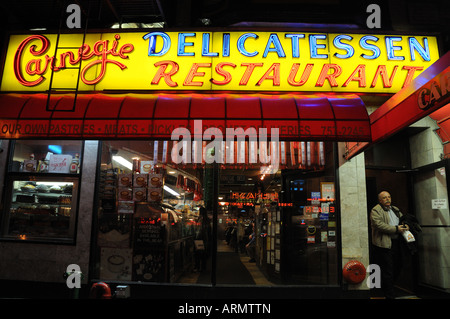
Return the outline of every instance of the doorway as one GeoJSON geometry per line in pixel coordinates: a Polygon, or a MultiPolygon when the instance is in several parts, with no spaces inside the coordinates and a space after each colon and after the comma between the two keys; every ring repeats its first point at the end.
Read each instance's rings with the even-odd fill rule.
{"type": "Polygon", "coordinates": [[[216,228],[216,235],[215,270],[215,285],[274,285],[262,271],[262,256],[260,251],[264,242],[261,218],[264,210],[274,201],[278,201],[278,195],[281,189],[280,178],[280,172],[275,172],[262,178],[260,165],[236,165],[232,167],[222,167],[219,171],[218,186],[216,228]],[[251,242],[250,248],[246,246],[251,242]]]}
{"type": "MultiPolygon", "coordinates": [[[[369,229],[369,244],[370,264],[374,264],[370,221],[370,213],[373,207],[378,204],[378,194],[382,191],[387,191],[391,194],[392,200],[392,205],[398,207],[402,214],[410,214],[414,216],[415,213],[411,202],[413,197],[411,187],[411,171],[407,171],[390,169],[384,169],[366,168],[367,213],[369,229]]],[[[397,288],[405,294],[415,294],[417,283],[417,260],[416,256],[410,254],[405,245],[403,252],[403,265],[401,274],[396,283],[397,288]]],[[[374,291],[374,295],[378,295],[378,291],[374,291]]]]}

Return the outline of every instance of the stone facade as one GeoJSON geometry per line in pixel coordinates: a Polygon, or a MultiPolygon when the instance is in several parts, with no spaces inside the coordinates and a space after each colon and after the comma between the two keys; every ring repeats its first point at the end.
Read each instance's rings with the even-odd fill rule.
{"type": "MultiPolygon", "coordinates": [[[[367,211],[365,168],[364,153],[360,154],[349,161],[343,161],[344,144],[340,142],[339,153],[340,160],[338,172],[339,176],[339,181],[341,224],[342,248],[342,267],[350,260],[358,260],[367,268],[369,264],[369,245],[367,211]]],[[[353,289],[364,290],[368,289],[365,280],[361,283],[356,285],[349,285],[349,289],[353,289]]]]}

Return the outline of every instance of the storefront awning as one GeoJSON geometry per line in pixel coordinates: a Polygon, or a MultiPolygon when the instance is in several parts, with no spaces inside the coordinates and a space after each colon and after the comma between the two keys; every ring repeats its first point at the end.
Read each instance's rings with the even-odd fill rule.
{"type": "Polygon", "coordinates": [[[0,138],[59,138],[94,139],[170,139],[174,129],[183,127],[191,130],[192,134],[199,134],[198,125],[201,124],[201,135],[210,127],[220,128],[225,139],[225,128],[254,128],[259,132],[259,128],[267,128],[267,137],[271,137],[271,128],[278,128],[279,139],[287,141],[303,140],[340,141],[370,141],[371,134],[368,114],[362,100],[357,95],[268,95],[258,94],[250,95],[214,94],[78,94],[74,104],[74,94],[52,95],[47,105],[48,94],[0,94],[0,138]]]}
{"type": "Polygon", "coordinates": [[[439,127],[437,130],[437,133],[441,139],[443,143],[448,144],[446,143],[450,143],[450,103],[429,115],[433,119],[434,119],[439,127]]]}

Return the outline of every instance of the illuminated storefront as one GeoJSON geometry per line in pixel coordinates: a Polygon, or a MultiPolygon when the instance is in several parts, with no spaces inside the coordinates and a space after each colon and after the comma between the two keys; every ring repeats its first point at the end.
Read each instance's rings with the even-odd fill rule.
{"type": "Polygon", "coordinates": [[[17,35],[11,36],[2,85],[2,91],[44,91],[50,88],[68,88],[79,79],[75,75],[80,68],[80,91],[131,90],[285,91],[394,93],[409,84],[413,78],[438,59],[436,37],[424,36],[294,33],[244,32],[228,32],[193,32],[107,33],[80,35],[17,35]],[[54,77],[51,84],[49,77],[52,70],[54,77]]]}
{"type": "MultiPolygon", "coordinates": [[[[267,282],[249,281],[258,286],[313,285],[339,287],[343,285],[340,272],[345,261],[352,258],[352,248],[343,237],[349,226],[350,208],[345,200],[340,151],[345,142],[373,143],[372,123],[362,97],[396,93],[411,84],[414,79],[439,59],[436,37],[430,36],[248,31],[186,32],[157,32],[74,34],[11,35],[3,71],[0,100],[0,136],[9,150],[2,160],[6,161],[4,200],[1,234],[6,251],[26,241],[30,246],[45,242],[56,249],[63,243],[75,255],[82,251],[78,261],[66,256],[59,264],[82,264],[90,281],[247,285],[246,279],[220,281],[220,255],[230,246],[243,258],[247,258],[244,247],[253,223],[257,234],[255,264],[267,282]],[[242,240],[224,245],[228,228],[234,226],[242,240]],[[73,160],[78,169],[70,171],[73,160]],[[57,153],[50,145],[59,147],[57,153]]],[[[361,245],[357,257],[368,263],[367,246],[361,245]]]]}

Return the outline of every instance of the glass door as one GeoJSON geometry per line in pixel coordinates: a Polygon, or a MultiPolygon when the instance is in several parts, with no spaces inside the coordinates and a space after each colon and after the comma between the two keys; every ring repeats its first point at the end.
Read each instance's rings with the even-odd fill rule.
{"type": "Polygon", "coordinates": [[[418,236],[419,277],[418,284],[450,292],[450,276],[448,260],[450,260],[450,221],[448,195],[449,169],[449,160],[441,162],[420,168],[414,175],[414,188],[416,216],[421,227],[422,231],[418,236]]]}
{"type": "Polygon", "coordinates": [[[283,264],[283,276],[286,281],[297,284],[337,284],[337,268],[332,266],[337,264],[337,220],[335,196],[335,185],[333,176],[324,176],[311,173],[309,174],[292,174],[286,176],[286,188],[285,201],[293,204],[283,208],[282,213],[284,218],[285,242],[285,260],[283,264]]]}

